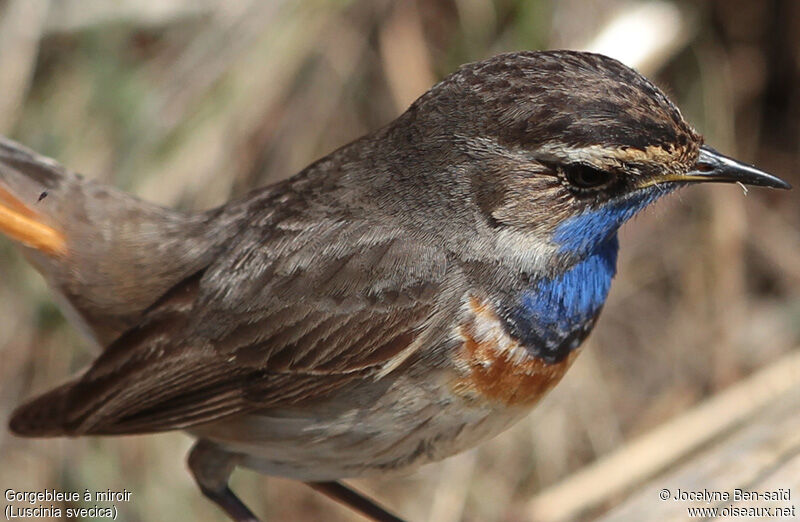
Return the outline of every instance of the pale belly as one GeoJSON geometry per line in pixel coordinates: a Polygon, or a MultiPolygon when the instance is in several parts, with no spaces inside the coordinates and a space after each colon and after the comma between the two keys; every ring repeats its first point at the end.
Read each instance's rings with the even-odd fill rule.
{"type": "Polygon", "coordinates": [[[448,392],[448,386],[426,385],[399,378],[387,389],[381,390],[377,382],[335,397],[331,404],[318,404],[313,408],[273,410],[260,414],[247,415],[192,429],[195,435],[217,442],[226,450],[243,455],[238,464],[266,474],[308,481],[321,481],[388,473],[413,469],[421,465],[439,460],[471,448],[503,431],[526,414],[531,407],[506,407],[481,401],[469,401],[448,392]],[[343,408],[341,404],[353,401],[353,407],[343,408]]]}

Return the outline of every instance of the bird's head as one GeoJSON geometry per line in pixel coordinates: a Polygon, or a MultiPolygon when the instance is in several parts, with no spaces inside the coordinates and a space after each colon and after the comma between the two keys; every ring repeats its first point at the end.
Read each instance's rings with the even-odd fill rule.
{"type": "MultiPolygon", "coordinates": [[[[613,59],[597,54],[567,51],[506,53],[482,62],[465,65],[418,100],[405,115],[407,126],[426,129],[425,142],[451,144],[455,138],[459,153],[470,168],[462,169],[472,186],[469,192],[490,226],[533,232],[547,239],[562,252],[579,259],[614,235],[620,225],[654,200],[681,185],[698,182],[734,182],[785,189],[790,186],[778,178],[727,157],[704,145],[703,138],[685,121],[677,107],[661,91],[639,73],[613,59]]],[[[454,163],[449,155],[444,161],[454,163]]]]}

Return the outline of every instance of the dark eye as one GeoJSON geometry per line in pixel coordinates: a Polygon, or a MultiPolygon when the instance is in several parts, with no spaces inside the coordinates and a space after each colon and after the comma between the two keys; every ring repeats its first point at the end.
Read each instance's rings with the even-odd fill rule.
{"type": "Polygon", "coordinates": [[[594,167],[582,164],[569,164],[562,167],[564,173],[567,181],[574,187],[581,190],[598,189],[607,185],[613,181],[615,177],[615,173],[598,169],[594,167]]]}

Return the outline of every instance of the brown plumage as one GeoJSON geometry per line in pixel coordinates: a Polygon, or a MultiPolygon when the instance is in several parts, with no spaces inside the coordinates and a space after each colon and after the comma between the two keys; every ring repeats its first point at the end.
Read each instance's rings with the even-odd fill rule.
{"type": "MultiPolygon", "coordinates": [[[[11,142],[0,139],[0,228],[18,241],[54,289],[62,294],[72,317],[107,348],[79,377],[17,408],[11,419],[11,431],[24,436],[103,435],[186,429],[199,438],[188,462],[203,492],[238,521],[256,519],[226,486],[236,465],[316,483],[416,466],[465,450],[509,427],[561,378],[597,319],[615,269],[618,227],[642,208],[680,185],[695,181],[726,181],[787,188],[785,182],[706,148],[672,103],[646,79],[613,59],[588,53],[555,51],[512,53],[465,66],[434,87],[391,124],[330,154],[291,178],[204,213],[188,215],[156,207],[108,187],[89,182],[11,142]]],[[[382,520],[395,520],[337,485],[314,486],[382,520]]]]}

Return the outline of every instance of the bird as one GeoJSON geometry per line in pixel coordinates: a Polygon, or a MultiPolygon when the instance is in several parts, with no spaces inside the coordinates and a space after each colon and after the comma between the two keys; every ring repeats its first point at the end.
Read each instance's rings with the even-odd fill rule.
{"type": "Polygon", "coordinates": [[[564,376],[599,317],[616,271],[619,228],[640,211],[679,188],[704,181],[789,189],[789,183],[710,148],[663,92],[638,72],[611,58],[585,51],[514,51],[462,66],[422,95],[399,118],[316,161],[292,177],[203,212],[189,213],[166,209],[78,175],[8,139],[0,140],[0,230],[16,242],[57,294],[67,315],[102,351],[83,373],[19,406],[10,417],[10,431],[22,437],[101,436],[184,430],[196,438],[187,463],[202,493],[237,522],[259,520],[228,486],[229,476],[238,466],[303,482],[376,520],[401,519],[339,481],[407,470],[462,452],[502,432],[521,418],[564,376]]]}

